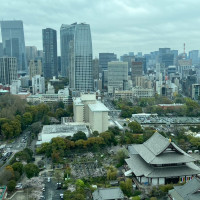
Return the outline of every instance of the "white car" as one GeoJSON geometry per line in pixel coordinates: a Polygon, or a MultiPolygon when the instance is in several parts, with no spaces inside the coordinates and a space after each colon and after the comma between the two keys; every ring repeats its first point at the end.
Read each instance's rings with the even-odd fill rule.
{"type": "Polygon", "coordinates": [[[60,198],[63,199],[64,195],[65,194],[60,194],[60,198]]]}
{"type": "Polygon", "coordinates": [[[50,180],[50,177],[48,177],[47,182],[50,182],[51,178],[50,180]]]}

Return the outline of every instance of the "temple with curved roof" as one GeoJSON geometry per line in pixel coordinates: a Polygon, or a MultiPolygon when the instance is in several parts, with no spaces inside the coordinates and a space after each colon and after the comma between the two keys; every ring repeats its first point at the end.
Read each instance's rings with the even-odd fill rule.
{"type": "Polygon", "coordinates": [[[156,131],[152,137],[142,144],[133,144],[128,147],[129,154],[129,158],[125,160],[130,170],[129,171],[137,180],[140,183],[154,185],[158,185],[172,183],[183,182],[191,179],[198,174],[200,174],[200,168],[193,163],[197,160],[193,158],[193,157],[186,153],[170,140],[164,137],[156,131]]]}

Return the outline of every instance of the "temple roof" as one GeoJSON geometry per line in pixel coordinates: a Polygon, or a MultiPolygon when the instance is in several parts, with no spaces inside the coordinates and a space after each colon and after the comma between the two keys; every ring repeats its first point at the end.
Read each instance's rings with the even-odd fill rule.
{"type": "Polygon", "coordinates": [[[169,191],[169,194],[176,199],[193,200],[199,200],[200,198],[200,191],[199,193],[200,187],[200,179],[195,177],[196,178],[194,178],[186,183],[185,185],[181,186],[174,186],[174,189],[169,191]]]}
{"type": "Polygon", "coordinates": [[[200,168],[198,167],[192,162],[185,165],[171,166],[159,167],[155,167],[147,163],[137,154],[133,155],[130,158],[125,160],[128,165],[132,171],[136,176],[143,176],[151,178],[166,177],[173,177],[195,175],[200,173],[200,168]]]}
{"type": "Polygon", "coordinates": [[[172,142],[171,142],[166,138],[161,135],[157,132],[152,136],[152,137],[142,144],[134,144],[128,147],[129,153],[131,155],[139,154],[145,161],[146,162],[150,164],[168,164],[183,163],[194,162],[195,160],[194,158],[186,153],[177,146],[172,142]],[[170,149],[167,151],[168,147],[170,149]]]}

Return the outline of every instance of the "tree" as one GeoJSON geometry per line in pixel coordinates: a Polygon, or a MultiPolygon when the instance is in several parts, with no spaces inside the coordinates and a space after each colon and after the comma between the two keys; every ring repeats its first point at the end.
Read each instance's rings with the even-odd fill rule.
{"type": "Polygon", "coordinates": [[[85,185],[84,181],[80,180],[82,179],[77,179],[75,184],[77,189],[81,190],[84,189],[85,185]]]}
{"type": "Polygon", "coordinates": [[[62,178],[62,176],[61,172],[57,170],[57,172],[56,170],[54,175],[57,180],[57,182],[60,182],[62,178]]]}
{"type": "Polygon", "coordinates": [[[42,119],[42,124],[45,125],[49,125],[50,124],[50,120],[48,115],[44,115],[42,119]]]}
{"type": "Polygon", "coordinates": [[[116,159],[118,162],[118,166],[122,166],[125,162],[125,157],[126,159],[128,155],[128,151],[126,149],[122,149],[118,151],[116,155],[116,159]]]}
{"type": "Polygon", "coordinates": [[[142,133],[143,131],[141,126],[138,122],[132,121],[134,122],[130,122],[128,125],[128,126],[133,133],[142,133]]]}
{"type": "Polygon", "coordinates": [[[14,132],[12,125],[11,125],[8,123],[4,123],[1,127],[1,131],[3,135],[6,139],[12,138],[13,136],[13,130],[14,132]]]}
{"type": "Polygon", "coordinates": [[[124,181],[120,182],[120,188],[122,189],[123,193],[129,197],[132,195],[133,191],[132,184],[132,180],[128,178],[124,181]]]}
{"type": "Polygon", "coordinates": [[[7,185],[8,192],[9,190],[11,192],[15,190],[16,185],[16,181],[14,180],[10,180],[7,185]]]}
{"type": "Polygon", "coordinates": [[[108,166],[107,169],[107,179],[110,180],[115,180],[117,176],[117,172],[118,173],[116,168],[115,167],[111,165],[112,166],[108,166]]]}
{"type": "Polygon", "coordinates": [[[77,190],[73,192],[69,191],[66,191],[64,194],[64,200],[70,200],[68,199],[75,200],[86,200],[85,193],[84,195],[82,191],[77,191],[77,190]]]}
{"type": "Polygon", "coordinates": [[[28,163],[30,164],[25,165],[24,170],[26,174],[27,178],[29,178],[29,179],[35,176],[38,176],[39,172],[39,168],[34,164],[32,163],[28,163]]]}
{"type": "Polygon", "coordinates": [[[73,141],[82,140],[80,139],[84,140],[87,140],[87,137],[85,133],[81,131],[79,131],[73,135],[72,140],[73,141]]]}
{"type": "Polygon", "coordinates": [[[13,170],[19,172],[21,176],[23,173],[23,164],[20,162],[16,162],[13,164],[12,165],[13,170]]]}
{"type": "Polygon", "coordinates": [[[23,115],[23,122],[25,126],[30,125],[32,123],[33,117],[32,119],[32,114],[29,112],[25,112],[23,115]]]}

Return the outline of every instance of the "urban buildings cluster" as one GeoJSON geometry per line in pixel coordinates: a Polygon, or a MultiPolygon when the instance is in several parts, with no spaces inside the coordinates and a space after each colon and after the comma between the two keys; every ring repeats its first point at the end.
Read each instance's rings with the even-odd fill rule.
{"type": "Polygon", "coordinates": [[[49,90],[45,86],[45,81],[55,77],[67,77],[69,81],[69,90],[73,91],[72,94],[78,94],[74,91],[81,92],[85,92],[104,91],[114,99],[123,98],[132,100],[138,97],[151,97],[157,94],[172,98],[174,94],[179,93],[198,101],[200,94],[200,72],[199,68],[200,62],[199,50],[191,50],[188,54],[184,51],[180,53],[176,50],[172,50],[169,48],[161,48],[157,51],[151,52],[148,54],[130,52],[119,57],[114,53],[99,53],[99,58],[93,58],[92,41],[90,25],[85,23],[62,24],[60,28],[60,45],[61,55],[57,56],[57,31],[51,28],[42,29],[43,50],[39,50],[34,46],[25,46],[25,42],[23,26],[23,22],[19,20],[13,20],[11,21],[1,21],[1,27],[2,43],[0,43],[0,72],[1,94],[9,92],[13,94],[18,94],[25,91],[33,95],[40,94],[44,94],[49,90]]]}

